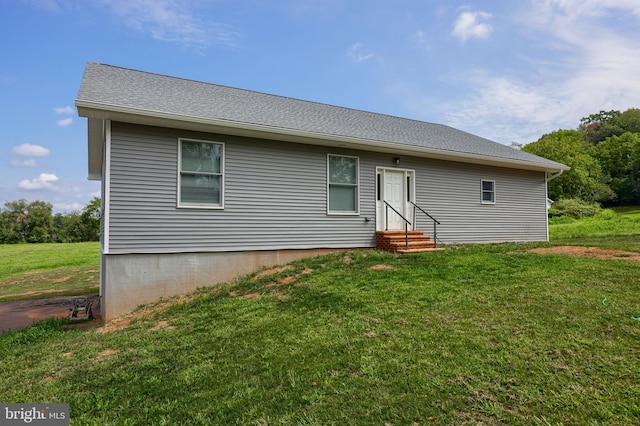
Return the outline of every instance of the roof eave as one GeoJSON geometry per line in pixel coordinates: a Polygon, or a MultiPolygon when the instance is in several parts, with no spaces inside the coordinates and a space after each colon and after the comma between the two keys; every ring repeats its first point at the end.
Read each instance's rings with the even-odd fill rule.
{"type": "Polygon", "coordinates": [[[80,116],[95,119],[107,120],[212,133],[229,134],[237,136],[252,137],[290,142],[338,147],[390,153],[396,155],[408,155],[442,160],[548,172],[566,171],[570,168],[559,163],[548,164],[498,157],[400,144],[383,141],[320,133],[227,120],[206,118],[142,109],[78,99],[75,103],[80,116]]]}

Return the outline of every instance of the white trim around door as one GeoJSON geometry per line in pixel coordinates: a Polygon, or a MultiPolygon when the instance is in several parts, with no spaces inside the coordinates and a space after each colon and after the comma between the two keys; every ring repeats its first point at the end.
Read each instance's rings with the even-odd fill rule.
{"type": "MultiPolygon", "coordinates": [[[[415,171],[410,169],[405,169],[377,167],[376,172],[376,230],[403,230],[405,227],[405,222],[398,214],[387,208],[383,201],[386,201],[403,216],[408,220],[412,222],[411,213],[411,202],[415,202],[415,171]]],[[[410,225],[408,229],[414,229],[410,225]]]]}

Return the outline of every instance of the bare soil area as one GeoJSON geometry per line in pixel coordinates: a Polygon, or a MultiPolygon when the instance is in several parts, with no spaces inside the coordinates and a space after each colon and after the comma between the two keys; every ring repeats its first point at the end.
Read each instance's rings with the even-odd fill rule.
{"type": "Polygon", "coordinates": [[[572,246],[558,246],[552,247],[535,248],[528,251],[535,253],[551,253],[568,255],[594,257],[604,259],[616,259],[634,261],[640,261],[640,253],[616,249],[607,249],[596,247],[572,246]]]}
{"type": "MultiPolygon", "coordinates": [[[[0,333],[10,330],[18,330],[27,327],[33,323],[51,318],[69,318],[71,309],[73,305],[73,299],[78,296],[72,297],[58,297],[43,299],[22,301],[6,302],[0,303],[0,333]]],[[[96,323],[99,319],[100,308],[98,295],[87,296],[93,303],[92,309],[96,323]]]]}

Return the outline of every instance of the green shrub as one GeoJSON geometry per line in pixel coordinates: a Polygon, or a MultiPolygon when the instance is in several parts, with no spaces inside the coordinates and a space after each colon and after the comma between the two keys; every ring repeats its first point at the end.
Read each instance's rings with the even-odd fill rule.
{"type": "Polygon", "coordinates": [[[549,225],[567,224],[575,222],[577,220],[569,216],[554,216],[549,218],[549,225]]]}
{"type": "Polygon", "coordinates": [[[604,209],[599,213],[597,215],[597,219],[606,220],[611,220],[617,217],[617,214],[614,210],[610,209],[604,209]]]}
{"type": "Polygon", "coordinates": [[[560,199],[553,204],[552,208],[549,209],[548,214],[550,218],[566,216],[576,219],[595,216],[604,211],[598,203],[588,203],[578,199],[560,199]]]}

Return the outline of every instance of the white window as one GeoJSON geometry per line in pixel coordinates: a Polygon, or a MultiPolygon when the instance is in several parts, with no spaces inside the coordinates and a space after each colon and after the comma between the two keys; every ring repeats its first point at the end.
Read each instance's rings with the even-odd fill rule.
{"type": "Polygon", "coordinates": [[[224,181],[223,177],[224,163],[224,144],[206,141],[179,139],[179,148],[178,199],[178,207],[223,208],[223,191],[224,181]]]}
{"type": "Polygon", "coordinates": [[[481,202],[484,204],[495,204],[495,181],[485,180],[481,180],[481,202]]]}
{"type": "Polygon", "coordinates": [[[356,157],[336,155],[328,155],[327,173],[328,179],[328,212],[331,214],[358,214],[359,210],[359,159],[356,157]]]}

